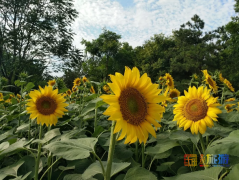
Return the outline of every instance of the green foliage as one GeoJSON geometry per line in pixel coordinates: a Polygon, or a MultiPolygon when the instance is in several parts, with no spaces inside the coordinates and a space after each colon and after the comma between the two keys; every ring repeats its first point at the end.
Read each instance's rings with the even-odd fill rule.
{"type": "Polygon", "coordinates": [[[77,11],[73,8],[73,4],[71,0],[67,1],[63,0],[48,1],[46,2],[42,0],[37,1],[25,0],[21,1],[15,0],[4,0],[0,2],[0,7],[1,11],[0,18],[0,75],[9,79],[9,83],[13,84],[19,73],[24,71],[31,75],[34,75],[32,81],[36,82],[41,81],[47,76],[48,76],[46,63],[52,58],[60,60],[71,59],[77,59],[79,56],[78,50],[72,47],[72,43],[74,34],[71,30],[70,27],[72,23],[77,16],[77,11]]]}
{"type": "Polygon", "coordinates": [[[193,172],[185,174],[180,175],[173,177],[164,177],[165,180],[184,180],[189,178],[191,179],[200,180],[204,179],[202,180],[218,180],[219,173],[221,172],[223,168],[221,167],[212,167],[212,168],[201,171],[193,172]]]}
{"type": "Polygon", "coordinates": [[[83,71],[91,80],[96,81],[100,81],[108,79],[108,74],[113,74],[117,71],[123,73],[124,71],[124,67],[127,66],[131,67],[134,65],[133,62],[132,57],[134,56],[133,49],[128,43],[120,43],[119,41],[121,37],[121,36],[111,31],[104,29],[103,28],[103,33],[100,34],[99,37],[91,42],[83,39],[81,43],[86,46],[85,50],[86,56],[85,62],[83,64],[83,71]]]}
{"type": "Polygon", "coordinates": [[[90,156],[90,152],[94,151],[94,145],[96,144],[97,140],[96,138],[83,138],[79,139],[69,139],[65,141],[64,140],[60,141],[53,142],[43,147],[45,148],[52,152],[55,155],[59,157],[64,157],[64,159],[71,160],[82,159],[86,158],[90,156]]]}

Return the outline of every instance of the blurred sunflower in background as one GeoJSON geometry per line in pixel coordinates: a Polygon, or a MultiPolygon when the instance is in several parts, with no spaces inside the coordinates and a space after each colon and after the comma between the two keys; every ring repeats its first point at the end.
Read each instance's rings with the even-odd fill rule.
{"type": "Polygon", "coordinates": [[[80,78],[76,78],[73,83],[75,87],[76,86],[80,86],[81,82],[81,79],[80,78]]]}
{"type": "Polygon", "coordinates": [[[53,80],[48,81],[48,85],[50,86],[54,86],[56,83],[55,79],[53,80]]]}
{"type": "Polygon", "coordinates": [[[82,78],[82,80],[84,83],[89,81],[88,80],[85,76],[82,78]]]}
{"type": "Polygon", "coordinates": [[[116,125],[113,133],[122,132],[118,140],[123,139],[126,135],[125,144],[130,143],[135,143],[138,138],[140,143],[147,141],[149,133],[156,137],[155,131],[151,124],[152,124],[156,127],[161,127],[161,125],[156,122],[161,120],[162,114],[165,110],[162,106],[156,103],[162,102],[168,98],[162,95],[157,95],[162,91],[158,88],[159,84],[152,84],[151,80],[146,73],[141,76],[139,71],[135,66],[132,70],[126,66],[124,75],[119,73],[115,73],[115,75],[110,75],[112,83],[108,83],[111,89],[114,93],[114,95],[104,95],[100,96],[104,101],[110,105],[106,111],[102,114],[110,116],[108,120],[116,121],[116,125]]]}
{"type": "Polygon", "coordinates": [[[202,86],[197,89],[194,85],[193,87],[189,87],[188,92],[184,91],[185,96],[181,96],[179,97],[176,105],[174,105],[175,109],[174,108],[173,112],[175,115],[173,121],[177,121],[178,126],[180,127],[184,127],[184,130],[191,129],[192,134],[198,134],[199,131],[202,134],[204,134],[206,130],[207,127],[211,127],[210,128],[214,125],[213,121],[217,121],[217,114],[221,114],[221,110],[216,107],[221,105],[220,104],[216,102],[218,98],[215,98],[210,95],[210,90],[208,90],[206,86],[205,88],[202,86]]]}
{"type": "Polygon", "coordinates": [[[91,86],[90,91],[92,94],[95,94],[95,91],[93,86],[91,86]]]}
{"type": "Polygon", "coordinates": [[[178,91],[175,87],[174,89],[170,89],[169,92],[168,97],[169,97],[168,101],[172,102],[176,102],[178,100],[173,98],[175,98],[180,96],[180,91],[178,91]]]}
{"type": "Polygon", "coordinates": [[[108,85],[104,85],[103,88],[104,91],[108,94],[112,93],[111,92],[110,89],[108,85]]]}
{"type": "Polygon", "coordinates": [[[3,95],[4,94],[0,93],[0,101],[3,101],[3,95]]]}
{"type": "Polygon", "coordinates": [[[235,91],[234,88],[233,88],[231,83],[229,83],[231,82],[226,79],[223,80],[225,81],[223,81],[226,86],[233,92],[235,91]]]}
{"type": "Polygon", "coordinates": [[[17,98],[20,99],[21,99],[21,95],[19,94],[17,94],[17,98]]]}
{"type": "Polygon", "coordinates": [[[220,73],[219,76],[219,80],[223,83],[224,82],[224,78],[222,77],[222,73],[220,73]]]}
{"type": "Polygon", "coordinates": [[[208,70],[202,70],[202,71],[204,75],[205,78],[208,74],[209,75],[207,71],[208,70]]]}
{"type": "Polygon", "coordinates": [[[209,89],[210,88],[215,92],[213,93],[217,93],[218,89],[218,87],[216,83],[212,78],[210,75],[206,75],[205,80],[203,81],[207,82],[205,83],[209,85],[209,89]]]}
{"type": "Polygon", "coordinates": [[[166,73],[164,77],[166,80],[166,85],[171,89],[175,88],[174,87],[174,81],[172,76],[168,73],[166,73]]]}
{"type": "Polygon", "coordinates": [[[14,94],[10,94],[8,99],[4,101],[7,103],[12,103],[12,98],[15,98],[15,95],[14,94]]]}
{"type": "Polygon", "coordinates": [[[226,100],[224,101],[227,102],[235,101],[235,98],[230,98],[226,100]]]}
{"type": "Polygon", "coordinates": [[[66,92],[67,95],[70,96],[72,92],[71,91],[69,88],[66,92]]]}
{"type": "Polygon", "coordinates": [[[30,114],[30,118],[33,119],[37,118],[37,124],[41,124],[42,125],[46,124],[46,126],[56,125],[57,122],[59,117],[62,117],[67,110],[64,108],[69,105],[63,102],[65,102],[66,101],[62,95],[58,93],[58,89],[52,90],[54,89],[50,86],[45,86],[45,88],[44,89],[39,86],[40,90],[35,90],[30,92],[29,95],[32,98],[28,100],[26,111],[30,114]]]}
{"type": "Polygon", "coordinates": [[[77,92],[78,91],[78,87],[77,86],[73,86],[72,88],[72,92],[77,92]]]}
{"type": "Polygon", "coordinates": [[[227,112],[227,113],[232,112],[234,108],[231,108],[237,104],[227,104],[226,106],[225,104],[225,108],[227,112]]]}

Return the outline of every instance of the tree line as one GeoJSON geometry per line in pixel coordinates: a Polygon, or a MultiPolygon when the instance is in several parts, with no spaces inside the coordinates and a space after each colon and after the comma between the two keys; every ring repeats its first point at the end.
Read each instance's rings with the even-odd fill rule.
{"type": "MultiPolygon", "coordinates": [[[[71,89],[74,78],[84,75],[93,81],[105,81],[109,80],[108,75],[117,72],[123,73],[125,65],[131,67],[136,66],[140,69],[141,73],[148,73],[154,83],[159,77],[168,72],[174,77],[176,86],[180,89],[184,89],[184,85],[190,78],[194,74],[201,74],[201,70],[206,69],[210,72],[217,70],[221,71],[224,77],[230,80],[236,89],[238,89],[239,72],[237,68],[239,64],[239,31],[238,16],[233,17],[227,24],[209,32],[204,31],[205,22],[198,15],[194,15],[191,20],[181,25],[179,29],[172,31],[172,35],[168,36],[161,34],[154,35],[142,45],[134,48],[127,42],[121,42],[121,35],[104,28],[102,32],[96,40],[88,41],[83,38],[81,42],[85,47],[84,53],[72,45],[74,34],[70,28],[78,13],[73,4],[72,0],[0,0],[0,76],[4,77],[8,79],[8,84],[14,84],[18,74],[24,71],[33,76],[31,80],[36,82],[36,84],[43,84],[52,77],[47,69],[47,64],[56,62],[55,66],[55,70],[64,72],[63,78],[67,86],[71,89]]],[[[235,0],[234,8],[237,14],[239,11],[239,0],[235,0]]]]}

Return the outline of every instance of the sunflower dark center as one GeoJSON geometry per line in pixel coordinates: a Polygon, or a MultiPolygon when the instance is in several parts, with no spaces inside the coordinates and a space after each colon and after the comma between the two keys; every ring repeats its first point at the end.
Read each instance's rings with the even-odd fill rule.
{"type": "Polygon", "coordinates": [[[80,80],[76,80],[76,85],[79,85],[80,84],[80,80]]]}
{"type": "Polygon", "coordinates": [[[172,91],[169,95],[171,99],[172,97],[172,99],[179,96],[178,95],[176,92],[172,91]]]}
{"type": "Polygon", "coordinates": [[[121,111],[124,121],[125,120],[129,123],[133,125],[140,125],[145,119],[147,112],[147,105],[146,101],[142,95],[139,91],[133,88],[127,88],[121,92],[121,94],[119,98],[120,111],[121,111]]]}
{"type": "Polygon", "coordinates": [[[213,80],[209,77],[207,81],[208,81],[209,85],[210,84],[213,88],[214,86],[213,80]]]}
{"type": "Polygon", "coordinates": [[[172,82],[170,78],[166,79],[168,80],[168,85],[171,86],[172,86],[172,82]]]}
{"type": "Polygon", "coordinates": [[[197,99],[192,99],[190,100],[185,104],[184,109],[184,116],[189,120],[191,120],[195,122],[204,118],[205,116],[206,118],[208,108],[207,104],[205,100],[197,99]]]}
{"type": "Polygon", "coordinates": [[[42,96],[44,97],[39,98],[36,103],[36,107],[39,112],[44,115],[49,115],[54,113],[57,107],[57,105],[55,101],[55,100],[50,97],[46,96],[42,96]]]}

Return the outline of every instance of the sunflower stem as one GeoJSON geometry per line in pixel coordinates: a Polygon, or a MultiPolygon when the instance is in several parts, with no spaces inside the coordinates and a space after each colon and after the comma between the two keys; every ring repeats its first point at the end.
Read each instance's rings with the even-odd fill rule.
{"type": "Polygon", "coordinates": [[[104,180],[110,180],[111,170],[113,157],[114,151],[116,140],[116,134],[117,136],[116,132],[114,135],[114,126],[115,128],[116,121],[112,121],[111,133],[110,142],[109,150],[108,154],[107,165],[106,172],[104,176],[104,180]]]}
{"type": "MultiPolygon", "coordinates": [[[[50,151],[48,153],[48,161],[47,159],[48,168],[51,167],[52,161],[52,155],[50,151]]],[[[47,172],[48,176],[48,180],[51,180],[51,174],[52,168],[47,172]]],[[[48,131],[52,130],[51,129],[51,126],[48,126],[48,131]]]]}
{"type": "Polygon", "coordinates": [[[226,172],[223,173],[219,179],[220,180],[222,180],[228,172],[229,172],[231,171],[227,169],[226,172]]]}
{"type": "Polygon", "coordinates": [[[194,142],[193,145],[193,154],[196,154],[196,148],[194,142]]]}
{"type": "Polygon", "coordinates": [[[31,119],[29,117],[29,127],[28,136],[28,140],[30,140],[31,136],[30,138],[31,134],[30,135],[31,127],[31,119]]]}
{"type": "Polygon", "coordinates": [[[142,165],[143,169],[145,165],[145,158],[144,153],[145,149],[145,146],[142,142],[141,148],[142,146],[142,165]]]}
{"type": "Polygon", "coordinates": [[[61,157],[57,159],[56,160],[54,163],[53,162],[49,168],[48,166],[48,168],[43,174],[40,179],[41,180],[42,180],[46,173],[59,161],[62,157],[61,157]]]}
{"type": "Polygon", "coordinates": [[[209,136],[206,136],[206,148],[208,146],[209,140],[209,136]]]}
{"type": "Polygon", "coordinates": [[[137,163],[138,161],[138,139],[135,143],[136,147],[135,152],[135,159],[137,163]]]}
{"type": "MultiPolygon", "coordinates": [[[[48,168],[51,167],[52,161],[52,156],[50,152],[49,151],[48,159],[48,163],[47,161],[48,165],[48,168]]],[[[51,172],[52,168],[47,172],[48,174],[48,180],[51,180],[51,172]]]]}
{"type": "MultiPolygon", "coordinates": [[[[19,99],[19,111],[21,114],[21,104],[22,90],[22,84],[21,86],[20,95],[21,97],[19,99]]],[[[18,121],[18,126],[20,126],[20,115],[18,121]]]]}
{"type": "MultiPolygon", "coordinates": [[[[38,180],[38,174],[39,168],[39,164],[41,152],[41,149],[42,145],[39,141],[38,145],[38,149],[37,158],[35,164],[35,176],[34,180],[38,180]]],[[[41,124],[40,125],[39,137],[40,141],[42,137],[42,132],[43,128],[41,124]]]]}
{"type": "Polygon", "coordinates": [[[202,148],[203,152],[204,155],[205,153],[205,144],[201,133],[199,133],[199,136],[202,148]]]}
{"type": "Polygon", "coordinates": [[[96,131],[97,123],[97,106],[95,109],[95,116],[94,127],[94,131],[96,131]]]}
{"type": "Polygon", "coordinates": [[[225,90],[224,86],[223,88],[221,100],[221,104],[223,104],[224,94],[224,88],[225,90]]]}

